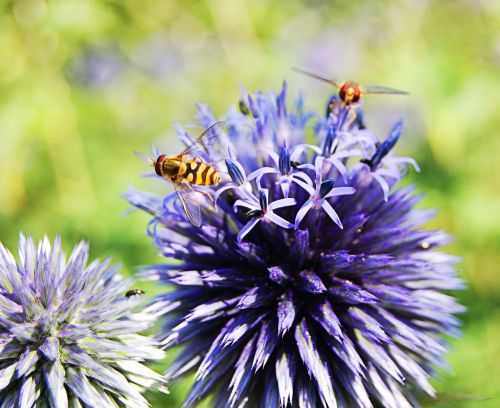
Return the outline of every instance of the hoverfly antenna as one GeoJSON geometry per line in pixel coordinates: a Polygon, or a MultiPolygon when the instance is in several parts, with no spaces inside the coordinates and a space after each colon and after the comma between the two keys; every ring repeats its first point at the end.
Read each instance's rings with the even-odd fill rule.
{"type": "Polygon", "coordinates": [[[160,153],[156,146],[155,145],[151,145],[151,152],[153,157],[157,157],[161,154],[160,153]]]}
{"type": "Polygon", "coordinates": [[[134,151],[134,154],[139,158],[144,161],[148,162],[151,166],[154,166],[155,164],[155,159],[151,157],[149,157],[140,152],[136,151],[134,151]]]}

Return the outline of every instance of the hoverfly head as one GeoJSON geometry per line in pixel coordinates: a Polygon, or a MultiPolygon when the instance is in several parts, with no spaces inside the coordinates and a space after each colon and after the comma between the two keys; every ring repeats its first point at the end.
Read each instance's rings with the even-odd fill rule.
{"type": "Polygon", "coordinates": [[[163,176],[162,169],[164,160],[166,156],[167,155],[162,154],[158,156],[156,160],[153,160],[153,164],[155,169],[156,174],[160,176],[163,176]]]}

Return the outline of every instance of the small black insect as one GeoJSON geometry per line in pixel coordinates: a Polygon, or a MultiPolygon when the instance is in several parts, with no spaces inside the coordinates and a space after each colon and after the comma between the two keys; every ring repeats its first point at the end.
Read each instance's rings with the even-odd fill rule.
{"type": "Polygon", "coordinates": [[[135,296],[141,296],[145,294],[145,293],[143,290],[139,289],[133,289],[126,292],[125,297],[129,298],[135,296]]]}
{"type": "Polygon", "coordinates": [[[239,109],[242,114],[247,116],[251,113],[249,108],[246,103],[242,100],[240,100],[239,103],[239,109]]]}
{"type": "Polygon", "coordinates": [[[247,212],[246,215],[249,218],[258,218],[263,216],[264,215],[264,211],[260,209],[255,209],[247,212]]]}

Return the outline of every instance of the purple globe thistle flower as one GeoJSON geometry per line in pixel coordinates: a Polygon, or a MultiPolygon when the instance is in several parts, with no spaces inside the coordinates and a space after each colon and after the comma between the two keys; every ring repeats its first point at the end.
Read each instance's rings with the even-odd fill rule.
{"type": "Polygon", "coordinates": [[[144,365],[144,361],[162,359],[164,355],[157,342],[138,333],[152,326],[155,318],[145,313],[135,313],[131,310],[138,305],[140,297],[124,295],[132,281],[119,279],[116,266],[110,267],[110,260],[88,263],[88,245],[83,242],[76,246],[67,261],[62,251],[60,238],[56,238],[52,246],[46,236],[36,247],[32,238],[21,234],[19,240],[19,261],[0,243],[0,398],[3,407],[149,407],[148,403],[140,393],[147,388],[154,387],[163,390],[164,378],[144,365]]]}
{"type": "MultiPolygon", "coordinates": [[[[149,232],[163,256],[178,261],[147,267],[144,274],[170,287],[148,310],[166,321],[159,335],[165,348],[184,346],[165,374],[170,380],[195,371],[195,381],[185,402],[187,408],[212,395],[214,407],[373,407],[416,407],[418,393],[436,394],[429,382],[436,366],[445,366],[443,355],[446,350],[445,334],[457,335],[459,322],[454,315],[463,309],[445,292],[463,287],[452,266],[458,259],[437,250],[451,238],[440,231],[429,231],[419,227],[433,216],[433,212],[414,208],[421,198],[412,187],[396,187],[411,160],[396,158],[392,150],[401,133],[403,124],[397,123],[381,145],[343,106],[328,110],[328,117],[304,111],[302,97],[290,112],[286,108],[286,85],[276,97],[271,93],[243,94],[244,111],[232,109],[223,117],[227,126],[204,159],[212,163],[226,164],[226,179],[216,191],[216,208],[204,207],[204,225],[198,229],[188,222],[175,196],[159,197],[133,190],[126,196],[131,203],[153,215],[149,232]]],[[[217,121],[207,106],[200,105],[197,119],[203,128],[217,121]]]]}

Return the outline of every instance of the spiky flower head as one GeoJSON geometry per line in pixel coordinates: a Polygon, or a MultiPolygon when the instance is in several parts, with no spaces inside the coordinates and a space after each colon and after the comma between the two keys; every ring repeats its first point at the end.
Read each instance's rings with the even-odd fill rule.
{"type": "Polygon", "coordinates": [[[150,406],[141,393],[145,388],[154,387],[163,389],[164,378],[145,366],[144,361],[162,359],[164,354],[155,341],[138,333],[151,326],[154,320],[146,314],[132,311],[140,302],[139,297],[125,297],[125,292],[132,281],[121,279],[117,273],[117,266],[110,266],[110,260],[88,263],[88,246],[84,241],[76,246],[67,261],[61,247],[61,241],[57,237],[52,245],[45,236],[36,247],[32,238],[21,234],[19,240],[19,261],[0,243],[0,400],[3,407],[133,407],[139,408],[150,406]]]}
{"type": "MultiPolygon", "coordinates": [[[[160,280],[171,288],[157,299],[151,311],[166,318],[160,336],[165,347],[184,346],[166,374],[171,380],[194,370],[197,376],[184,405],[191,406],[211,395],[214,407],[366,407],[379,406],[399,408],[417,405],[416,396],[421,392],[435,395],[429,380],[436,366],[444,365],[445,334],[456,334],[459,321],[452,315],[463,310],[445,291],[457,289],[462,285],[453,268],[456,258],[437,250],[450,239],[443,232],[424,230],[419,226],[431,218],[434,212],[415,208],[421,197],[410,187],[396,188],[410,163],[418,170],[414,160],[393,156],[393,149],[402,131],[402,122],[396,123],[380,141],[360,121],[361,111],[328,102],[327,118],[305,110],[300,96],[290,112],[286,106],[286,83],[280,93],[243,94],[239,112],[233,108],[222,118],[227,125],[202,159],[219,164],[226,177],[215,193],[216,208],[204,207],[204,224],[200,229],[188,223],[175,194],[163,198],[140,192],[129,192],[128,201],[154,215],[148,231],[163,256],[178,262],[147,267],[145,273],[151,278],[160,280]]],[[[199,105],[197,119],[203,129],[218,121],[206,105],[199,105]]],[[[177,128],[183,140],[192,140],[183,129],[177,128]]]]}

